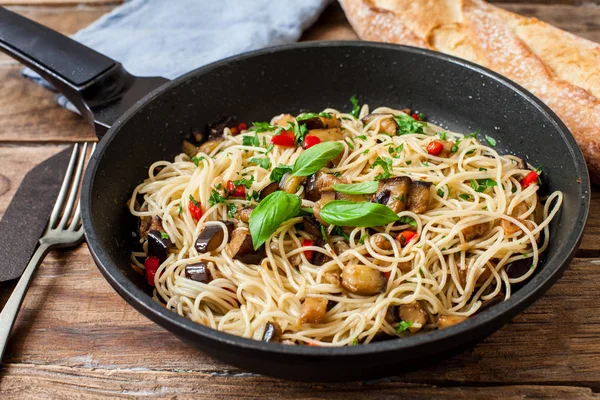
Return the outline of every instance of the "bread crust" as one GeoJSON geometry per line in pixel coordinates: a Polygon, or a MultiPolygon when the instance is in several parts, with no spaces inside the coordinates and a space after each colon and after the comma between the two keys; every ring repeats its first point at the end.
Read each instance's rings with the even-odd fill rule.
{"type": "Polygon", "coordinates": [[[600,182],[600,45],[576,36],[533,18],[526,18],[493,6],[481,0],[339,0],[351,24],[361,38],[367,40],[404,44],[431,49],[463,58],[491,69],[522,85],[546,103],[565,123],[577,141],[586,159],[592,180],[596,183],[600,182]]]}

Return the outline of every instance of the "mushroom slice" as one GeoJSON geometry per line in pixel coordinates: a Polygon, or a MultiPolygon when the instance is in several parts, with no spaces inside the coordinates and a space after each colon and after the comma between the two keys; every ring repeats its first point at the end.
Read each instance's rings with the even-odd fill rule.
{"type": "Polygon", "coordinates": [[[413,324],[409,329],[412,334],[418,331],[426,324],[427,320],[427,313],[419,303],[415,301],[415,302],[400,305],[398,310],[398,314],[401,320],[408,322],[412,322],[413,324]],[[415,323],[422,325],[420,326],[414,326],[415,323]]]}
{"type": "MultiPolygon", "coordinates": [[[[525,224],[529,221],[524,221],[519,218],[517,218],[527,212],[529,208],[525,202],[521,202],[515,206],[511,214],[515,218],[525,224]]],[[[503,218],[500,223],[500,224],[506,234],[509,235],[516,233],[522,229],[515,224],[503,218]]],[[[530,222],[528,227],[533,227],[530,222]]]]}
{"type": "Polygon", "coordinates": [[[278,190],[279,190],[279,182],[272,182],[261,190],[259,195],[259,199],[262,200],[269,195],[273,193],[278,190]]]}
{"type": "Polygon", "coordinates": [[[199,147],[187,140],[183,140],[182,147],[182,151],[190,158],[194,156],[198,153],[199,149],[199,147]]]}
{"type": "Polygon", "coordinates": [[[429,203],[430,195],[430,189],[433,183],[422,181],[416,181],[411,184],[411,189],[408,196],[407,207],[408,210],[417,214],[423,213],[427,211],[429,203]]]}
{"type": "Polygon", "coordinates": [[[281,340],[282,330],[280,326],[277,322],[268,322],[265,327],[265,330],[262,339],[262,341],[269,342],[280,342],[281,340]]]}
{"type": "Polygon", "coordinates": [[[386,205],[396,213],[404,211],[409,198],[410,190],[411,192],[412,181],[409,177],[403,176],[398,177],[383,179],[379,182],[378,190],[371,201],[386,205]]]}
{"type": "Polygon", "coordinates": [[[464,316],[456,316],[440,315],[438,319],[438,329],[443,329],[459,323],[464,321],[468,318],[464,316]]]}
{"type": "Polygon", "coordinates": [[[336,116],[330,115],[329,117],[323,116],[317,116],[301,120],[298,121],[299,125],[305,125],[308,130],[322,129],[339,128],[341,127],[341,122],[336,116]]]}
{"type": "Polygon", "coordinates": [[[325,320],[327,309],[328,299],[310,297],[305,299],[301,306],[301,310],[299,319],[299,323],[309,323],[313,324],[320,323],[325,320]]]}
{"type": "Polygon", "coordinates": [[[340,128],[331,128],[329,129],[312,129],[308,131],[306,136],[315,136],[320,139],[321,142],[336,141],[343,140],[343,134],[340,128]]]}
{"type": "Polygon", "coordinates": [[[244,222],[248,223],[250,218],[250,216],[255,207],[253,206],[244,206],[244,207],[238,210],[237,211],[235,217],[241,221],[244,222]]]}
{"type": "Polygon", "coordinates": [[[452,148],[454,145],[454,143],[446,140],[439,140],[439,141],[443,146],[441,153],[440,152],[439,157],[443,157],[444,158],[448,157],[451,153],[452,152],[452,148]]]}
{"type": "Polygon", "coordinates": [[[468,226],[462,229],[462,233],[466,241],[469,241],[478,237],[482,236],[489,231],[490,228],[489,223],[485,222],[477,224],[468,226]]]}
{"type": "MultiPolygon", "coordinates": [[[[222,226],[219,224],[207,225],[201,232],[196,240],[195,245],[195,249],[200,253],[204,253],[212,251],[218,248],[222,244],[224,237],[224,232],[222,226]]],[[[231,239],[234,225],[231,221],[220,221],[225,224],[229,234],[229,238],[231,239]]]]}
{"type": "Polygon", "coordinates": [[[198,149],[199,152],[204,152],[202,153],[208,154],[212,153],[217,147],[220,143],[224,141],[224,139],[222,138],[218,138],[216,139],[212,139],[208,141],[201,145],[198,149]]]}
{"type": "MultiPolygon", "coordinates": [[[[312,257],[313,258],[309,261],[314,265],[315,265],[319,266],[324,264],[326,260],[330,258],[326,256],[326,255],[320,252],[316,251],[314,251],[312,257]]],[[[320,247],[324,247],[325,246],[325,242],[321,237],[317,237],[314,241],[313,245],[316,246],[320,247]]]]}
{"type": "Polygon", "coordinates": [[[391,250],[392,248],[392,244],[384,235],[378,234],[380,235],[375,235],[374,239],[375,243],[376,246],[383,250],[391,250]]]}
{"type": "Polygon", "coordinates": [[[250,231],[246,228],[236,228],[231,235],[231,239],[227,247],[228,254],[233,258],[242,262],[250,264],[259,264],[264,257],[265,253],[264,245],[255,251],[253,247],[250,231]]]}
{"type": "Polygon", "coordinates": [[[335,192],[335,200],[342,200],[356,202],[363,202],[367,201],[367,196],[362,194],[348,194],[339,192],[335,192]]]}
{"type": "Polygon", "coordinates": [[[293,176],[289,172],[284,174],[279,184],[279,188],[287,193],[291,194],[295,194],[298,190],[301,184],[305,182],[306,177],[300,176],[293,176]]]}
{"type": "Polygon", "coordinates": [[[379,128],[378,133],[385,133],[389,135],[395,136],[397,133],[397,129],[398,127],[394,119],[392,114],[376,113],[371,113],[362,118],[361,122],[362,121],[365,125],[371,122],[376,118],[381,117],[381,119],[379,122],[379,128]]]}
{"type": "Polygon", "coordinates": [[[318,201],[324,191],[332,191],[335,184],[340,184],[345,182],[343,180],[331,174],[326,173],[319,171],[314,174],[308,177],[305,187],[306,199],[313,201],[318,201]]]}
{"type": "Polygon", "coordinates": [[[342,280],[342,286],[351,293],[368,296],[382,293],[385,291],[387,280],[385,274],[378,270],[364,265],[350,265],[344,269],[341,276],[342,280]]]}

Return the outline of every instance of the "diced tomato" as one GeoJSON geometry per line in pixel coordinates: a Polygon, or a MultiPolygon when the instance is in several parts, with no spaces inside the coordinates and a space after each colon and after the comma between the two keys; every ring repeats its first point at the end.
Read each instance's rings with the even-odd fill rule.
{"type": "Polygon", "coordinates": [[[190,201],[188,204],[188,209],[192,217],[196,220],[200,220],[203,214],[202,209],[200,203],[196,201],[197,202],[190,201]]]}
{"type": "Polygon", "coordinates": [[[242,122],[237,125],[237,128],[240,133],[241,132],[247,129],[247,124],[242,122]]]}
{"type": "Polygon", "coordinates": [[[419,121],[421,120],[418,114],[417,113],[413,113],[411,116],[414,120],[419,121]]]}
{"type": "Polygon", "coordinates": [[[321,139],[315,135],[307,135],[305,138],[303,146],[306,150],[307,149],[317,144],[321,143],[321,139]]]}
{"type": "Polygon", "coordinates": [[[232,135],[235,136],[239,134],[240,133],[239,129],[235,126],[229,128],[232,135]]]}
{"type": "Polygon", "coordinates": [[[293,132],[291,131],[282,131],[280,134],[272,137],[271,142],[276,145],[281,146],[287,147],[291,147],[295,146],[295,137],[293,132]]]}
{"type": "Polygon", "coordinates": [[[153,256],[148,256],[144,262],[147,280],[150,285],[155,286],[154,282],[156,273],[159,266],[160,266],[160,262],[158,258],[153,256]]]}
{"type": "MultiPolygon", "coordinates": [[[[313,255],[313,251],[311,250],[306,250],[303,252],[308,261],[311,261],[313,255]]],[[[313,241],[310,239],[304,239],[302,246],[303,244],[303,247],[313,246],[313,241]]]]}
{"type": "Polygon", "coordinates": [[[245,196],[245,187],[244,185],[240,185],[236,186],[233,182],[233,181],[229,180],[227,183],[227,190],[230,196],[235,197],[240,197],[244,198],[245,196]]]}
{"type": "Polygon", "coordinates": [[[521,182],[522,188],[526,188],[532,184],[537,183],[539,176],[536,171],[531,171],[525,176],[521,182]]]}
{"type": "Polygon", "coordinates": [[[386,271],[383,272],[387,279],[389,280],[390,276],[390,272],[386,271]]]}
{"type": "Polygon", "coordinates": [[[441,153],[443,149],[443,145],[441,142],[437,141],[432,141],[427,145],[426,149],[428,153],[428,154],[436,156],[440,154],[441,153]]]}
{"type": "Polygon", "coordinates": [[[401,244],[402,245],[404,245],[417,236],[417,232],[409,230],[404,230],[406,231],[401,232],[396,238],[401,244]]]}

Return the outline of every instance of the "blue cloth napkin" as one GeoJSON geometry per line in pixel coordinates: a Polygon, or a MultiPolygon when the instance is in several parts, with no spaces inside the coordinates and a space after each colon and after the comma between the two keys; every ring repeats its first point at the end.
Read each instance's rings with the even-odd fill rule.
{"type": "MultiPolygon", "coordinates": [[[[76,33],[72,38],[122,63],[129,72],[138,76],[158,76],[172,78],[214,61],[244,52],[274,45],[296,42],[304,30],[312,24],[331,0],[130,0],[103,16],[86,28],[76,33]]],[[[24,68],[23,75],[48,86],[34,71],[24,68]]],[[[64,99],[59,99],[59,104],[66,106],[64,99]]]]}

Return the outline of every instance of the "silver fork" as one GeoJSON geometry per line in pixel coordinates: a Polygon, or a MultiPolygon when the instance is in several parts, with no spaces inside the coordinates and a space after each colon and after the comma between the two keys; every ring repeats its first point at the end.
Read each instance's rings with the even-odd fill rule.
{"type": "MultiPolygon", "coordinates": [[[[78,200],[78,191],[83,173],[88,144],[84,143],[83,145],[75,144],[59,194],[45,230],[39,241],[39,245],[18,282],[14,290],[0,314],[0,360],[2,359],[8,340],[9,335],[34,273],[50,250],[75,246],[81,243],[83,239],[83,231],[78,200]]],[[[95,144],[92,145],[92,153],[95,148],[95,144]]]]}

